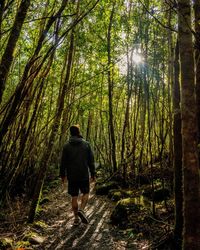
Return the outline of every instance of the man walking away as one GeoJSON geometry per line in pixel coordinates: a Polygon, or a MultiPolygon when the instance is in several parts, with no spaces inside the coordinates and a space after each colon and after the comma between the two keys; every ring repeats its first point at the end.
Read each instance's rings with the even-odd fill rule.
{"type": "Polygon", "coordinates": [[[74,225],[80,225],[80,218],[83,223],[88,224],[88,219],[84,211],[86,205],[89,197],[90,185],[90,177],[93,182],[95,179],[95,172],[94,157],[89,143],[83,139],[81,135],[80,136],[80,131],[79,126],[75,125],[70,127],[70,134],[71,136],[68,142],[64,145],[61,160],[60,170],[60,174],[63,184],[67,179],[68,183],[68,192],[72,198],[72,208],[74,215],[74,225]],[[82,193],[80,209],[78,206],[78,200],[79,192],[82,193]]]}

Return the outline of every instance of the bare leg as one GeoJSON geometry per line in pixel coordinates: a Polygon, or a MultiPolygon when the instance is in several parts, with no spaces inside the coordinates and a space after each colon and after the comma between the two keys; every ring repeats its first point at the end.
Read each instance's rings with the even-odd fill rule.
{"type": "Polygon", "coordinates": [[[83,194],[81,198],[81,204],[80,209],[83,210],[84,210],[87,204],[89,196],[88,192],[87,194],[83,194]]]}
{"type": "Polygon", "coordinates": [[[74,214],[75,219],[79,218],[78,217],[78,196],[74,196],[73,198],[72,196],[72,207],[74,214]]]}

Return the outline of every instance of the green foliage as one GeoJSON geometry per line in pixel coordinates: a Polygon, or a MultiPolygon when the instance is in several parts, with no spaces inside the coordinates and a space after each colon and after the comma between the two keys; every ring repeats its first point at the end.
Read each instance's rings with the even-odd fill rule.
{"type": "Polygon", "coordinates": [[[0,238],[0,248],[3,250],[5,250],[9,248],[12,248],[13,242],[14,241],[10,238],[0,238]]]}
{"type": "Polygon", "coordinates": [[[124,199],[118,202],[117,205],[119,207],[126,207],[127,209],[131,209],[132,211],[137,212],[140,210],[140,206],[135,204],[135,199],[131,198],[127,198],[125,199],[124,199]]]}
{"type": "Polygon", "coordinates": [[[109,198],[114,201],[118,201],[122,199],[127,198],[134,197],[135,195],[133,191],[131,190],[116,189],[113,189],[109,190],[108,194],[108,198],[109,198]]]}
{"type": "MultiPolygon", "coordinates": [[[[86,13],[95,1],[79,1],[79,6],[74,2],[69,1],[62,13],[44,33],[48,23],[60,8],[61,2],[52,0],[43,2],[33,1],[28,13],[15,49],[13,64],[5,88],[1,110],[0,126],[1,126],[12,103],[12,97],[18,88],[23,77],[27,73],[22,92],[26,96],[18,98],[20,103],[12,115],[16,115],[15,119],[10,124],[3,140],[3,169],[9,170],[9,175],[3,184],[5,186],[12,176],[23,176],[20,185],[28,187],[27,183],[35,183],[38,170],[41,165],[43,155],[49,150],[46,146],[50,138],[50,134],[60,99],[60,95],[65,85],[65,94],[64,105],[55,140],[51,142],[53,154],[49,155],[49,167],[44,188],[54,188],[59,185],[58,174],[58,169],[62,147],[68,136],[68,129],[72,123],[79,123],[81,127],[81,132],[91,143],[95,153],[96,160],[107,165],[104,172],[112,173],[111,148],[109,130],[108,73],[108,28],[114,1],[102,1],[80,21],[72,28],[73,21],[86,13]],[[67,62],[70,50],[71,31],[74,35],[74,50],[71,70],[68,83],[66,80],[67,62]],[[42,36],[44,38],[40,49],[37,53],[36,58],[32,58],[42,36]],[[34,61],[30,68],[27,67],[34,61]]],[[[171,124],[171,80],[168,68],[168,64],[170,60],[169,31],[158,25],[154,15],[165,25],[169,22],[166,3],[154,2],[145,3],[119,0],[115,1],[113,21],[111,29],[110,53],[111,57],[110,70],[112,84],[113,116],[116,145],[116,156],[118,165],[127,162],[126,170],[127,174],[135,172],[143,167],[147,167],[151,159],[160,157],[160,163],[164,161],[163,154],[170,152],[171,124]],[[144,58],[141,64],[134,63],[133,56],[136,51],[144,58]],[[121,146],[124,139],[124,148],[121,146]]],[[[0,48],[3,53],[18,6],[17,2],[13,1],[5,13],[1,26],[2,35],[0,41],[0,48]]],[[[176,24],[176,20],[172,15],[171,22],[172,27],[176,24]]],[[[18,185],[14,177],[12,185],[18,185]]],[[[99,192],[108,192],[107,187],[103,187],[105,191],[99,192]]],[[[121,173],[123,168],[119,168],[121,173]]]]}
{"type": "Polygon", "coordinates": [[[34,228],[42,230],[41,229],[43,230],[47,229],[48,225],[43,221],[35,221],[33,224],[34,228]]]}
{"type": "Polygon", "coordinates": [[[122,197],[122,196],[121,192],[117,191],[118,192],[114,192],[112,196],[112,200],[115,201],[119,201],[122,197]]]}
{"type": "Polygon", "coordinates": [[[30,246],[30,242],[28,241],[17,241],[15,244],[16,249],[20,248],[24,248],[27,249],[25,248],[30,246]]]}

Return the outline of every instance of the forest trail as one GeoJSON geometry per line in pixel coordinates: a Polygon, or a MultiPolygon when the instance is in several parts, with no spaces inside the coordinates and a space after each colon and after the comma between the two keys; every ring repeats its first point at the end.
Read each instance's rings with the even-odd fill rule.
{"type": "Polygon", "coordinates": [[[78,226],[73,225],[74,219],[71,207],[71,198],[67,193],[67,186],[63,187],[60,180],[56,180],[54,187],[49,190],[44,189],[34,223],[30,224],[27,223],[29,210],[30,208],[29,203],[22,198],[17,198],[8,202],[8,207],[0,213],[0,250],[68,250],[72,249],[83,250],[122,250],[126,249],[139,250],[175,250],[173,239],[173,205],[172,200],[170,200],[156,204],[157,217],[153,219],[150,209],[142,206],[140,210],[133,210],[134,212],[128,216],[129,220],[128,222],[118,209],[118,217],[121,223],[116,226],[111,223],[111,215],[116,214],[116,203],[106,196],[96,195],[95,184],[91,184],[91,191],[89,200],[85,211],[89,221],[88,226],[82,223],[78,226]],[[168,212],[166,209],[167,204],[168,212]]]}
{"type": "MultiPolygon", "coordinates": [[[[95,184],[92,183],[90,197],[85,211],[89,221],[88,226],[82,223],[78,226],[73,225],[74,220],[71,205],[71,198],[67,193],[67,187],[62,187],[59,179],[54,188],[48,191],[45,188],[34,223],[30,224],[27,223],[27,217],[29,210],[29,204],[18,199],[14,201],[10,201],[8,208],[4,213],[4,221],[0,216],[0,250],[68,250],[72,249],[83,250],[122,250],[126,249],[139,250],[161,249],[163,250],[176,249],[170,246],[172,242],[171,238],[172,226],[173,214],[166,212],[163,206],[158,205],[158,210],[163,211],[159,220],[153,218],[148,208],[135,211],[130,218],[131,222],[127,228],[115,226],[110,222],[110,217],[115,207],[116,203],[104,196],[95,195],[95,184]],[[5,241],[9,244],[5,245],[1,243],[5,241]]],[[[119,218],[123,223],[123,218],[120,213],[119,218]]],[[[170,200],[168,204],[170,207],[170,200]]]]}
{"type": "Polygon", "coordinates": [[[139,241],[137,240],[134,241],[128,234],[125,234],[126,231],[120,230],[110,224],[110,215],[114,206],[112,202],[105,197],[95,195],[94,190],[93,186],[90,199],[86,208],[86,213],[89,220],[89,225],[80,224],[79,226],[73,226],[73,215],[70,202],[70,197],[66,195],[66,191],[61,190],[60,188],[52,194],[50,198],[51,202],[48,202],[44,207],[44,214],[41,214],[41,219],[44,219],[48,226],[46,229],[46,235],[42,244],[33,249],[65,250],[72,249],[88,250],[91,249],[105,250],[139,249],[149,249],[148,242],[144,240],[139,241]]]}
{"type": "Polygon", "coordinates": [[[11,203],[12,207],[7,213],[7,220],[0,224],[0,237],[12,242],[9,247],[5,247],[2,249],[17,250],[35,250],[66,250],[70,249],[91,250],[96,249],[101,250],[105,250],[141,249],[149,249],[148,241],[143,239],[139,240],[132,239],[129,234],[125,234],[126,231],[120,229],[110,224],[110,215],[115,205],[115,203],[103,196],[96,196],[93,183],[89,201],[86,210],[89,221],[89,225],[81,224],[78,226],[73,226],[73,215],[70,202],[70,198],[64,189],[59,185],[49,193],[46,194],[44,198],[47,197],[46,203],[41,205],[39,214],[37,216],[33,224],[26,224],[27,218],[28,206],[24,206],[20,201],[21,207],[16,206],[15,202],[11,203]]]}

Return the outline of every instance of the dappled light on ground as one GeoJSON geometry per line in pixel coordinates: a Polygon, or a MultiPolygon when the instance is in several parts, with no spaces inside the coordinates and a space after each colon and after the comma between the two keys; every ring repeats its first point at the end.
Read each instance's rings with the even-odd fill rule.
{"type": "MultiPolygon", "coordinates": [[[[82,223],[78,226],[73,226],[74,219],[71,207],[71,199],[66,192],[66,186],[64,190],[59,184],[56,188],[45,194],[42,199],[47,201],[40,206],[34,224],[26,224],[29,205],[13,201],[10,208],[7,212],[5,211],[8,220],[2,223],[0,229],[0,238],[4,240],[9,247],[3,249],[20,249],[20,247],[26,250],[71,250],[69,249],[90,250],[96,249],[101,250],[121,250],[125,249],[140,250],[144,250],[151,249],[152,243],[152,237],[146,237],[146,231],[150,231],[139,218],[139,214],[135,214],[137,219],[133,224],[137,227],[137,223],[141,224],[136,232],[134,227],[125,229],[111,224],[110,218],[116,204],[105,196],[99,196],[95,194],[94,186],[93,185],[89,201],[85,211],[89,221],[88,226],[82,223]],[[11,217],[10,215],[10,211],[14,211],[11,217]]],[[[149,232],[148,235],[154,232],[149,232]]]]}
{"type": "MultiPolygon", "coordinates": [[[[89,225],[81,224],[78,226],[73,226],[73,214],[70,205],[70,198],[63,193],[59,197],[66,205],[62,207],[62,212],[59,217],[49,228],[49,235],[46,239],[42,245],[43,249],[53,249],[57,250],[78,249],[82,250],[91,249],[117,249],[121,250],[126,249],[149,249],[148,241],[140,241],[142,242],[135,241],[130,238],[129,240],[123,238],[118,229],[110,224],[110,215],[113,208],[113,204],[105,198],[96,196],[93,189],[89,202],[86,209],[86,213],[88,217],[89,221],[89,225]]],[[[55,210],[55,207],[59,204],[52,206],[55,210]]],[[[56,201],[60,203],[62,201],[56,201]]]]}

